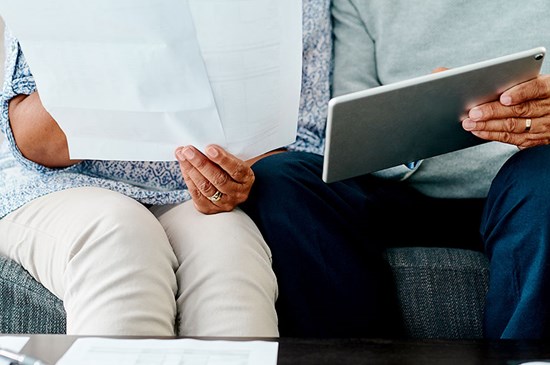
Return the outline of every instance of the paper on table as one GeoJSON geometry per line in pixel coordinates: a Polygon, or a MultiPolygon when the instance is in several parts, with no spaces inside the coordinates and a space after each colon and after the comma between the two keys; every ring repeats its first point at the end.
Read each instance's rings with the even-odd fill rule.
{"type": "Polygon", "coordinates": [[[136,364],[159,365],[195,364],[208,365],[276,365],[277,361],[278,343],[263,341],[213,341],[186,339],[164,340],[148,340],[134,339],[130,340],[98,338],[79,338],[73,344],[57,363],[57,365],[93,365],[97,364],[108,365],[132,365],[136,364]]]}
{"type": "MultiPolygon", "coordinates": [[[[0,336],[0,348],[10,350],[16,352],[20,352],[21,350],[29,340],[29,337],[15,336],[0,336]]],[[[10,360],[0,358],[0,365],[8,365],[12,362],[10,360]]]]}
{"type": "Polygon", "coordinates": [[[154,2],[142,0],[97,0],[89,2],[76,2],[72,0],[27,0],[23,8],[19,0],[4,0],[0,5],[1,15],[19,41],[34,76],[44,105],[67,134],[71,157],[77,159],[144,160],[173,160],[175,147],[191,143],[201,149],[210,143],[218,143],[244,159],[291,142],[295,136],[299,98],[301,63],[301,3],[294,0],[189,0],[158,0],[154,2]]]}

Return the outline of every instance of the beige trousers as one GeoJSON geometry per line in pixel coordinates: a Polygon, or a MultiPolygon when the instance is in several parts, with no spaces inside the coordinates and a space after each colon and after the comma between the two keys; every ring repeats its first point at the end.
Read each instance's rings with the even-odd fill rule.
{"type": "Polygon", "coordinates": [[[98,188],[76,188],[55,193],[36,199],[0,220],[0,253],[18,262],[35,278],[63,301],[67,315],[67,333],[83,335],[214,336],[278,336],[277,319],[274,304],[277,294],[276,278],[271,268],[271,253],[253,222],[239,209],[227,213],[204,215],[196,211],[192,202],[169,206],[157,206],[149,210],[139,203],[121,194],[98,188]]]}

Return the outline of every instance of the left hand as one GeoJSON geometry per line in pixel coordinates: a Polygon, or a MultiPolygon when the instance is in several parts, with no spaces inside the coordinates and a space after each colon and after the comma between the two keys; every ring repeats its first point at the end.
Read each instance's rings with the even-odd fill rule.
{"type": "Polygon", "coordinates": [[[486,140],[502,142],[515,145],[521,149],[550,143],[550,75],[539,75],[537,78],[517,85],[504,92],[500,97],[499,101],[490,102],[472,108],[469,112],[468,118],[462,121],[463,128],[476,136],[486,140]]]}
{"type": "Polygon", "coordinates": [[[246,200],[254,181],[254,174],[249,164],[229,153],[219,146],[215,145],[208,145],[205,150],[206,156],[193,146],[180,147],[176,151],[176,157],[179,162],[181,172],[197,210],[205,214],[211,214],[233,210],[239,204],[246,200]]]}

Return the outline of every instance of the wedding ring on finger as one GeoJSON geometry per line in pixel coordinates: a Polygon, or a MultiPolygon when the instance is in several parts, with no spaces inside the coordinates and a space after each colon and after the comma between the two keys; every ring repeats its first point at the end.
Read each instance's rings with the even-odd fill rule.
{"type": "Polygon", "coordinates": [[[209,200],[214,203],[219,201],[223,195],[218,189],[212,196],[208,197],[209,200]]]}
{"type": "Polygon", "coordinates": [[[532,123],[532,119],[528,118],[525,121],[525,127],[524,131],[527,132],[529,132],[531,128],[532,123]]]}

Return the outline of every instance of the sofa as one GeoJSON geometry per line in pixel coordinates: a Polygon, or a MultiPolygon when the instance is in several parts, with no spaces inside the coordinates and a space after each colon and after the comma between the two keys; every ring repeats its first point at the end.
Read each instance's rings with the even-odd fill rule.
{"type": "MultiPolygon", "coordinates": [[[[482,337],[482,320],[485,296],[487,289],[489,271],[487,258],[481,253],[462,249],[412,247],[387,249],[386,258],[390,265],[394,276],[407,337],[417,339],[476,339],[482,337]]],[[[66,328],[65,313],[62,301],[33,279],[28,272],[15,262],[5,257],[0,257],[0,333],[65,333],[66,328]]]]}

